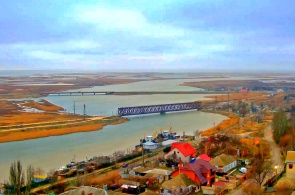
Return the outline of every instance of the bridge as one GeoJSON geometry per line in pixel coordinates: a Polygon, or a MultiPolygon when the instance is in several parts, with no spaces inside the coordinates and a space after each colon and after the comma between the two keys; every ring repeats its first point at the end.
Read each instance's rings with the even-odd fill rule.
{"type": "Polygon", "coordinates": [[[87,95],[108,95],[113,94],[113,92],[99,91],[78,91],[74,92],[51,92],[53,93],[48,92],[40,93],[40,95],[47,95],[64,96],[70,96],[87,95]]]}
{"type": "MultiPolygon", "coordinates": [[[[39,94],[42,96],[71,96],[90,95],[144,95],[163,94],[216,94],[217,92],[197,91],[125,91],[127,92],[121,91],[74,91],[70,92],[44,92],[39,94]]],[[[218,92],[218,94],[227,94],[229,93],[222,92],[218,92]]]]}
{"type": "Polygon", "coordinates": [[[181,103],[169,104],[156,105],[144,106],[130,107],[126,107],[118,108],[118,115],[120,116],[139,115],[143,114],[160,113],[162,114],[168,112],[176,111],[191,110],[200,109],[201,107],[201,102],[189,102],[185,103],[181,103]]]}

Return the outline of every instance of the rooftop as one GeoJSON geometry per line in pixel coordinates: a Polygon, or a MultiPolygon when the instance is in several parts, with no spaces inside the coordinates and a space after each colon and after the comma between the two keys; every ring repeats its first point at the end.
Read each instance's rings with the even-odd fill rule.
{"type": "Polygon", "coordinates": [[[172,145],[170,151],[174,149],[175,148],[176,148],[185,156],[189,156],[195,154],[197,152],[196,149],[193,148],[189,143],[185,143],[175,142],[176,143],[172,143],[172,145]]]}
{"type": "Polygon", "coordinates": [[[295,162],[295,151],[288,151],[287,154],[285,162],[287,163],[290,162],[295,162]]]}
{"type": "Polygon", "coordinates": [[[232,163],[233,162],[237,160],[231,155],[222,154],[209,161],[212,165],[216,166],[220,166],[222,167],[227,166],[227,165],[232,163]]]}
{"type": "Polygon", "coordinates": [[[181,174],[175,177],[170,180],[165,181],[162,185],[163,189],[171,190],[172,188],[177,187],[187,187],[191,185],[198,186],[198,183],[197,183],[192,180],[186,175],[182,173],[181,174]]]}

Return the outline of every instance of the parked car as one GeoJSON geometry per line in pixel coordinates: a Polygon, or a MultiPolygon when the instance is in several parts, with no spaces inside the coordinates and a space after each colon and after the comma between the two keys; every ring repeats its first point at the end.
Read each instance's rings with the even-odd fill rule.
{"type": "Polygon", "coordinates": [[[122,166],[123,168],[127,168],[128,166],[127,162],[126,164],[125,162],[122,166]]]}
{"type": "Polygon", "coordinates": [[[238,169],[241,173],[247,173],[247,168],[243,167],[242,167],[238,169]]]}

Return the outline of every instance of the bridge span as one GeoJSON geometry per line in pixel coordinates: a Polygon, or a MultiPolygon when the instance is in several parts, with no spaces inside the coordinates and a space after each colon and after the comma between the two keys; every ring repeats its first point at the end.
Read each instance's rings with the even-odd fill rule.
{"type": "Polygon", "coordinates": [[[223,92],[218,92],[198,91],[125,91],[127,92],[121,91],[74,91],[70,92],[66,91],[67,92],[44,92],[39,94],[42,96],[71,96],[90,95],[145,95],[164,94],[227,94],[229,93],[223,92]]]}
{"type": "Polygon", "coordinates": [[[50,92],[52,93],[48,92],[40,93],[40,95],[47,95],[64,96],[69,96],[86,95],[109,95],[114,93],[114,92],[98,91],[78,91],[74,92],[50,92]]]}
{"type": "Polygon", "coordinates": [[[177,111],[190,110],[201,109],[201,102],[188,102],[186,103],[178,103],[172,104],[152,105],[146,106],[128,107],[124,107],[118,108],[118,115],[121,116],[138,115],[156,113],[160,113],[162,114],[168,112],[177,111]]]}

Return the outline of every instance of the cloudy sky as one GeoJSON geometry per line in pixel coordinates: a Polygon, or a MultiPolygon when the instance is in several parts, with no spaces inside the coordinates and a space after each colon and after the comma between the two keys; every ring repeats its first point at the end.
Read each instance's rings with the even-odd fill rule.
{"type": "Polygon", "coordinates": [[[242,70],[295,71],[295,0],[289,0],[157,0],[94,0],[1,0],[0,9],[0,70],[17,69],[84,69],[107,70],[227,70],[242,70]]]}

